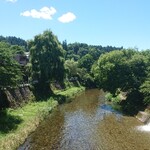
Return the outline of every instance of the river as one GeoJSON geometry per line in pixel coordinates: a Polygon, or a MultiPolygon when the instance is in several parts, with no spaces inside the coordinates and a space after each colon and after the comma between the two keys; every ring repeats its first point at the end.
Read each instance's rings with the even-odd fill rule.
{"type": "Polygon", "coordinates": [[[41,123],[34,133],[32,133],[23,145],[18,148],[18,150],[150,150],[150,132],[139,130],[139,127],[143,125],[142,123],[138,121],[135,117],[125,116],[115,111],[108,105],[104,104],[104,93],[96,89],[91,90],[87,90],[78,96],[70,103],[62,105],[55,110],[48,118],[41,123]]]}

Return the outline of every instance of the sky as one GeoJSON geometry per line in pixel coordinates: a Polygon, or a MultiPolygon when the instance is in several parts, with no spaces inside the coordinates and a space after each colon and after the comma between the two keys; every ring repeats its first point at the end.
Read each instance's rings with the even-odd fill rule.
{"type": "Polygon", "coordinates": [[[150,49],[150,0],[0,0],[0,35],[5,36],[14,36],[19,37],[25,40],[29,40],[34,39],[34,35],[35,36],[42,33],[46,30],[50,30],[57,36],[59,41],[61,42],[65,40],[69,43],[79,42],[82,43],[86,43],[90,45],[114,46],[128,48],[137,48],[140,50],[150,49]]]}

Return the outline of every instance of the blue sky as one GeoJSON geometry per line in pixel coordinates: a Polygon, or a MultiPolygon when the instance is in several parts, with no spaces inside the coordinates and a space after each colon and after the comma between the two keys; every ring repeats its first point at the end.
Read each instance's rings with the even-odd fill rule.
{"type": "Polygon", "coordinates": [[[41,33],[45,30],[50,29],[58,38],[60,42],[66,39],[68,43],[79,42],[85,43],[93,45],[100,45],[105,46],[109,45],[114,46],[122,46],[126,48],[132,47],[132,48],[136,47],[141,50],[142,49],[150,49],[150,0],[85,0],[22,0],[0,0],[0,35],[7,36],[14,36],[22,38],[26,40],[33,39],[34,36],[41,33]]]}

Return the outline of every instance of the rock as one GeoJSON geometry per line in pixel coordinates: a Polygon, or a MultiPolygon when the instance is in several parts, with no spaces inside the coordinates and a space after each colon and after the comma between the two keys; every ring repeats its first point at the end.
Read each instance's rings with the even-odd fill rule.
{"type": "Polygon", "coordinates": [[[150,118],[150,114],[146,112],[142,111],[139,111],[139,112],[136,117],[137,119],[144,123],[147,123],[148,122],[150,118]]]}

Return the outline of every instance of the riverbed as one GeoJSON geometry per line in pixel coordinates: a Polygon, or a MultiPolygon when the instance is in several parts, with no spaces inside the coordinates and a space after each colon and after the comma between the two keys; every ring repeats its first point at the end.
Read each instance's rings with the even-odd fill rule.
{"type": "Polygon", "coordinates": [[[104,102],[104,92],[97,89],[92,90],[87,90],[78,96],[70,103],[59,106],[48,118],[41,123],[34,133],[31,134],[23,145],[18,148],[18,150],[150,150],[150,132],[141,130],[138,128],[144,125],[134,117],[129,116],[125,116],[118,112],[112,109],[110,105],[109,105],[104,102]]]}

